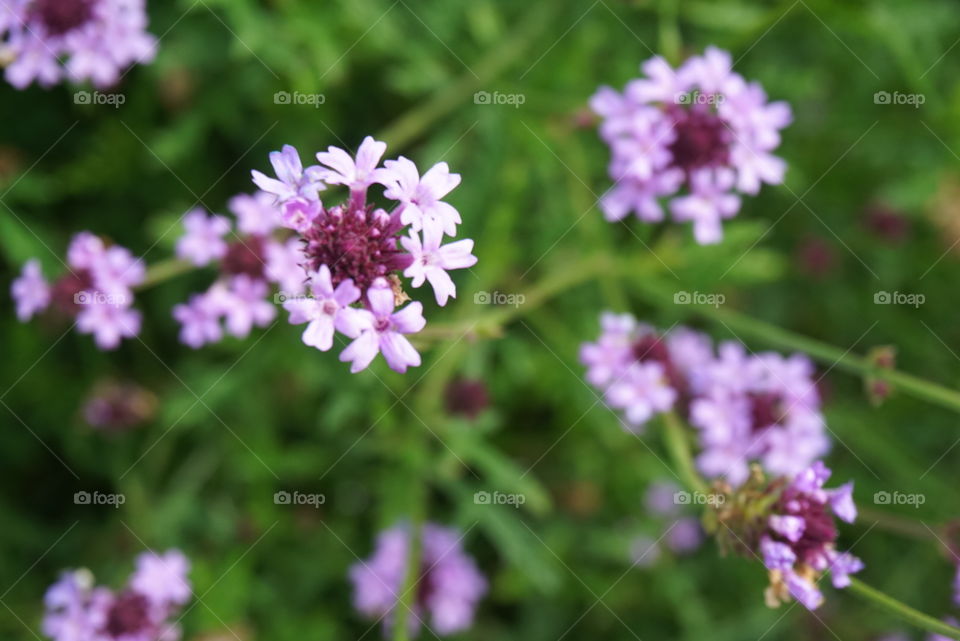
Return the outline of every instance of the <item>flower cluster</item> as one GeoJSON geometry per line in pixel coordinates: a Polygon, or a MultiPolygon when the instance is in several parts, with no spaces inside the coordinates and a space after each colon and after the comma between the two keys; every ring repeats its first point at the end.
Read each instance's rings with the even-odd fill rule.
{"type": "Polygon", "coordinates": [[[306,275],[301,265],[303,261],[300,243],[280,227],[280,210],[274,205],[272,196],[262,191],[252,195],[240,194],[229,200],[228,207],[235,217],[235,231],[228,217],[208,213],[198,208],[187,213],[183,220],[185,232],[176,245],[176,256],[199,267],[218,261],[220,275],[206,292],[192,295],[187,302],[174,307],[173,316],[181,325],[180,340],[194,349],[223,339],[224,331],[238,338],[247,337],[254,326],[266,326],[276,318],[276,307],[269,299],[272,283],[288,296],[298,296],[304,292],[306,275]]]}
{"type": "Polygon", "coordinates": [[[100,238],[88,232],[82,232],[74,236],[68,249],[66,262],[69,272],[50,284],[43,277],[39,261],[32,259],[26,263],[20,276],[13,282],[11,290],[18,318],[24,323],[38,313],[52,307],[55,312],[75,319],[78,332],[92,334],[98,347],[105,350],[115,349],[123,338],[135,337],[140,332],[141,314],[132,307],[134,299],[133,288],[144,281],[145,269],[143,262],[133,256],[129,250],[117,245],[108,245],[100,238]]]}
{"type": "MultiPolygon", "coordinates": [[[[420,570],[411,589],[415,596],[410,601],[409,621],[412,629],[416,631],[429,615],[429,626],[434,633],[444,635],[456,633],[470,627],[478,602],[487,591],[487,584],[474,562],[463,550],[460,542],[462,537],[454,530],[429,523],[422,527],[422,548],[420,570]]],[[[353,584],[355,607],[366,616],[384,618],[390,623],[402,596],[404,581],[407,571],[407,556],[409,541],[409,527],[401,525],[382,532],[378,537],[373,557],[350,568],[350,579],[353,584]]]]}
{"type": "Polygon", "coordinates": [[[410,284],[414,289],[429,281],[440,307],[457,294],[455,286],[447,271],[474,266],[473,241],[468,239],[442,244],[445,236],[455,237],[461,217],[455,208],[441,199],[460,183],[460,175],[450,173],[446,163],[438,163],[421,176],[414,162],[402,157],[379,164],[387,145],[367,136],[359,147],[356,159],[335,146],[315,155],[320,164],[304,168],[296,149],[288,145],[270,155],[276,179],[253,170],[253,180],[260,189],[273,195],[280,209],[282,225],[296,232],[302,244],[303,266],[308,282],[308,296],[293,296],[284,303],[293,324],[307,324],[302,342],[323,351],[331,349],[335,330],[353,341],[340,355],[341,361],[350,361],[352,373],[365,369],[380,352],[390,367],[399,372],[420,364],[420,356],[405,336],[420,331],[425,325],[420,301],[396,309],[407,300],[399,274],[411,279],[410,284]],[[346,201],[331,206],[320,201],[319,192],[338,185],[350,190],[346,201]],[[394,203],[389,211],[368,201],[368,189],[375,184],[383,186],[383,197],[394,203]]]}
{"type": "Polygon", "coordinates": [[[6,69],[6,80],[21,90],[35,81],[44,86],[51,86],[66,78],[74,82],[88,81],[100,88],[111,87],[119,81],[122,71],[131,64],[150,62],[155,55],[157,40],[145,30],[148,20],[144,0],[8,0],[0,4],[0,58],[11,61],[6,69]]]}
{"type": "Polygon", "coordinates": [[[703,245],[721,241],[723,219],[734,217],[741,207],[740,194],[756,195],[762,183],[781,184],[786,167],[784,162],[770,153],[780,144],[780,131],[792,121],[789,106],[782,102],[769,103],[760,84],[750,83],[733,71],[730,53],[711,47],[701,57],[692,57],[675,70],[659,55],[642,64],[643,77],[630,81],[622,94],[603,86],[591,99],[591,108],[604,119],[599,132],[611,149],[610,177],[616,182],[600,203],[607,220],[621,220],[632,211],[644,222],[661,222],[664,217],[660,199],[668,198],[671,215],[676,222],[692,222],[695,239],[703,245]]]}
{"type": "Polygon", "coordinates": [[[680,326],[664,334],[626,314],[604,313],[601,317],[602,334],[596,342],[582,345],[580,359],[587,367],[586,380],[603,392],[606,404],[623,412],[626,428],[634,431],[659,412],[678,411],[699,431],[702,451],[697,459],[699,469],[710,478],[722,477],[736,486],[749,475],[749,461],[758,460],[772,473],[794,475],[830,449],[810,360],[800,354],[787,357],[768,352],[748,356],[740,343],[723,342],[715,350],[708,336],[680,326]]]}
{"type": "MultiPolygon", "coordinates": [[[[861,560],[846,552],[838,552],[835,547],[837,532],[834,516],[850,524],[855,520],[857,512],[852,496],[853,483],[849,482],[835,489],[827,490],[822,487],[832,473],[822,462],[818,461],[798,474],[788,484],[778,479],[767,486],[763,500],[774,500],[759,533],[759,553],[770,574],[770,583],[765,595],[767,604],[773,608],[792,597],[809,609],[815,609],[823,602],[823,596],[817,586],[820,575],[829,569],[834,587],[845,588],[850,584],[849,575],[861,571],[864,566],[861,560]]],[[[757,533],[750,533],[754,539],[757,533]]]]}
{"type": "Polygon", "coordinates": [[[95,586],[92,574],[87,570],[66,571],[60,579],[49,588],[45,596],[46,613],[43,622],[43,633],[55,641],[174,641],[180,637],[179,627],[170,621],[188,601],[193,593],[187,577],[189,562],[180,551],[172,550],[160,555],[148,551],[137,558],[135,571],[123,590],[116,592],[106,587],[95,586]]]}

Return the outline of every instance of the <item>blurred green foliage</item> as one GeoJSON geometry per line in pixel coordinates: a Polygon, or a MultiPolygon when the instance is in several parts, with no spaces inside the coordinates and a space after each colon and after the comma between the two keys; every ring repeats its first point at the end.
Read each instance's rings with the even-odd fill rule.
{"type": "MultiPolygon", "coordinates": [[[[393,0],[179,0],[150,3],[151,31],[162,39],[156,63],[130,71],[119,88],[127,100],[120,108],[74,104],[72,88],[0,90],[0,244],[4,284],[34,255],[55,275],[71,233],[90,228],[154,262],[170,256],[182,213],[197,203],[221,212],[231,194],[250,190],[249,169],[266,167],[266,153],[288,142],[307,154],[331,144],[354,148],[366,134],[386,135],[391,148],[425,165],[445,159],[464,181],[452,197],[481,262],[458,279],[459,299],[443,311],[427,304],[430,325],[463,327],[492,310],[473,303],[476,291],[526,292],[583,258],[601,254],[638,262],[637,280],[656,279],[677,290],[723,293],[730,307],[860,354],[878,343],[899,346],[899,367],[955,388],[960,378],[955,296],[956,188],[960,147],[960,64],[955,3],[944,0],[745,2],[731,0],[538,2],[393,0]],[[780,152],[790,165],[786,187],[764,189],[727,228],[722,246],[697,248],[687,228],[607,224],[594,204],[607,185],[607,150],[581,118],[588,98],[601,83],[621,87],[653,53],[687,55],[710,43],[732,51],[738,71],[795,109],[780,152]],[[897,208],[909,221],[909,235],[896,245],[865,227],[864,208],[877,201],[897,208]],[[872,303],[878,290],[924,293],[920,309],[872,303]],[[923,93],[923,107],[874,104],[876,91],[923,93]],[[477,90],[524,94],[520,107],[474,104],[477,90]],[[811,240],[825,248],[828,270],[814,276],[802,258],[811,240]],[[275,104],[277,91],[324,94],[320,106],[275,104]]],[[[377,531],[405,517],[425,487],[429,519],[470,530],[465,542],[493,583],[470,639],[870,639],[900,626],[849,595],[833,593],[814,617],[798,606],[770,612],[761,602],[765,576],[758,563],[719,557],[711,544],[687,558],[666,558],[651,569],[631,568],[630,541],[641,533],[658,538],[660,526],[643,513],[642,491],[653,480],[671,478],[656,424],[640,437],[628,435],[582,380],[577,346],[596,335],[600,309],[628,310],[664,328],[683,318],[684,308],[651,305],[625,280],[600,275],[524,308],[497,338],[451,337],[426,352],[423,367],[402,377],[379,365],[355,377],[331,354],[313,353],[283,319],[245,341],[229,340],[196,353],[178,343],[170,309],[212,278],[200,272],[172,279],[137,296],[146,318],[141,337],[106,355],[67,327],[17,323],[7,296],[0,305],[4,352],[0,375],[3,467],[0,636],[10,639],[36,638],[44,590],[64,567],[88,566],[102,582],[121,583],[142,548],[182,547],[192,559],[197,602],[184,619],[185,638],[308,639],[371,638],[381,634],[351,611],[346,568],[368,554],[377,531]],[[107,377],[134,380],[160,397],[159,413],[131,434],[103,435],[83,426],[78,409],[94,384],[107,377]],[[484,379],[492,404],[475,422],[446,416],[441,399],[446,382],[457,376],[484,379]],[[73,505],[76,490],[123,492],[128,500],[120,509],[73,505]],[[483,489],[526,494],[523,508],[476,506],[472,493],[483,489]],[[320,509],[273,504],[275,491],[324,492],[320,509]]],[[[926,504],[898,512],[933,528],[957,516],[958,417],[900,394],[878,409],[867,404],[860,380],[824,365],[836,479],[854,478],[861,505],[881,490],[925,493],[926,504]]],[[[842,540],[867,562],[866,580],[936,616],[949,613],[951,563],[921,524],[910,538],[887,531],[868,517],[842,531],[842,540]]],[[[735,338],[723,325],[703,325],[718,339],[735,338]]]]}

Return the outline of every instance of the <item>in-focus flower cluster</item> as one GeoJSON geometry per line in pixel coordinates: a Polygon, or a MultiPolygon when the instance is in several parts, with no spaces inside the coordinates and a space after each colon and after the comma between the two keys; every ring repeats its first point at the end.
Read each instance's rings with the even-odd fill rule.
{"type": "Polygon", "coordinates": [[[409,278],[414,289],[429,281],[440,307],[457,293],[448,271],[474,266],[473,241],[468,239],[443,244],[444,236],[455,237],[461,217],[455,208],[442,200],[460,181],[460,175],[450,173],[446,163],[438,163],[421,176],[415,164],[404,156],[379,164],[387,145],[367,136],[360,146],[356,158],[333,146],[315,156],[320,164],[304,168],[296,149],[288,145],[270,155],[276,179],[253,170],[253,180],[260,189],[275,196],[283,225],[297,233],[302,245],[303,265],[308,283],[306,296],[291,295],[284,305],[293,324],[308,324],[302,337],[305,344],[324,351],[331,349],[336,331],[353,341],[340,355],[340,360],[351,362],[352,373],[365,369],[380,352],[390,367],[399,372],[420,364],[420,356],[407,338],[425,327],[422,304],[414,301],[398,309],[407,299],[400,275],[409,278]],[[349,189],[348,199],[335,205],[322,202],[318,193],[336,185],[349,189]],[[368,200],[368,191],[374,183],[383,186],[383,198],[393,203],[386,209],[368,200]]]}
{"type": "Polygon", "coordinates": [[[823,573],[829,570],[834,588],[845,588],[850,584],[849,575],[864,569],[862,561],[849,553],[836,551],[838,533],[835,518],[852,524],[858,514],[853,499],[853,483],[849,482],[835,489],[823,488],[832,473],[822,462],[817,461],[791,479],[783,476],[768,481],[758,466],[753,469],[750,479],[740,489],[733,491],[714,514],[717,523],[716,532],[722,548],[761,557],[769,572],[770,584],[765,593],[766,603],[773,608],[792,597],[810,609],[816,609],[823,601],[823,596],[817,586],[823,573]]]}
{"type": "Polygon", "coordinates": [[[0,59],[8,62],[5,73],[8,82],[21,90],[34,82],[50,87],[66,78],[73,82],[89,81],[99,88],[109,88],[119,81],[122,71],[132,64],[151,62],[155,54],[157,41],[146,29],[148,20],[144,0],[6,0],[0,3],[0,59]]]}
{"type": "Polygon", "coordinates": [[[606,404],[623,412],[625,427],[634,432],[656,414],[675,410],[699,430],[701,451],[696,462],[702,473],[711,478],[723,478],[735,486],[744,481],[749,473],[749,461],[760,461],[768,472],[793,476],[829,450],[812,363],[803,355],[784,356],[770,352],[748,355],[740,343],[722,342],[715,350],[708,336],[681,326],[663,334],[627,314],[604,313],[601,317],[602,334],[596,342],[582,345],[580,359],[587,367],[586,380],[603,392],[606,404]]]}
{"type": "MultiPolygon", "coordinates": [[[[444,635],[457,633],[470,627],[478,603],[487,591],[487,583],[474,562],[464,551],[461,544],[462,536],[455,530],[428,523],[422,527],[420,571],[414,579],[408,619],[412,630],[418,631],[421,623],[427,625],[435,634],[444,635]]],[[[407,569],[409,526],[401,525],[380,533],[372,557],[353,566],[350,570],[350,579],[354,588],[354,606],[365,616],[383,618],[386,627],[391,624],[403,593],[403,587],[407,569]]]]}
{"type": "Polygon", "coordinates": [[[45,596],[46,613],[43,622],[43,633],[55,641],[176,641],[180,636],[179,626],[170,621],[190,599],[192,591],[188,578],[189,562],[178,550],[171,550],[161,555],[150,552],[141,554],[136,561],[136,567],[125,588],[119,591],[95,585],[93,574],[84,569],[65,572],[48,590],[45,596]]]}
{"type": "Polygon", "coordinates": [[[670,212],[676,222],[692,222],[695,239],[702,244],[716,243],[722,239],[722,220],[735,216],[741,207],[740,194],[756,195],[762,183],[781,184],[787,165],[771,153],[780,143],[780,131],[792,121],[789,106],[782,102],[768,103],[763,88],[733,72],[730,53],[711,47],[701,56],[691,58],[675,70],[659,55],[642,64],[643,77],[629,81],[623,94],[604,86],[591,98],[591,109],[604,119],[599,132],[611,149],[610,177],[616,182],[600,202],[607,220],[620,221],[632,211],[644,222],[661,222],[664,218],[662,199],[668,199],[670,212]]]}
{"type": "Polygon", "coordinates": [[[299,242],[280,226],[280,212],[270,194],[258,192],[252,195],[240,194],[229,200],[228,207],[235,217],[235,224],[225,216],[208,213],[198,208],[187,213],[183,220],[185,232],[176,245],[176,255],[200,268],[217,261],[220,275],[206,292],[191,295],[187,302],[174,307],[173,316],[181,325],[180,340],[194,349],[223,339],[224,332],[239,338],[247,337],[254,326],[266,326],[276,318],[276,307],[270,299],[273,285],[290,297],[304,293],[306,274],[301,265],[304,260],[299,242]]]}
{"type": "Polygon", "coordinates": [[[136,336],[140,331],[141,313],[132,307],[134,299],[133,288],[142,283],[145,276],[145,265],[128,250],[118,245],[109,245],[90,232],[82,232],[74,236],[68,249],[66,263],[69,272],[50,284],[44,279],[39,261],[34,258],[26,263],[20,276],[13,282],[11,290],[18,318],[23,322],[50,308],[57,314],[75,319],[78,331],[93,335],[98,348],[106,350],[117,348],[122,339],[136,336]]]}

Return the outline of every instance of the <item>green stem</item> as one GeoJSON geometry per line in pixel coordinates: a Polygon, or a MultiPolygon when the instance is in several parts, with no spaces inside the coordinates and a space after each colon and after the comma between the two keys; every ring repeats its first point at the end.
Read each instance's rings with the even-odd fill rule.
{"type": "Polygon", "coordinates": [[[144,281],[137,288],[137,290],[147,289],[172,278],[192,271],[197,268],[188,262],[173,258],[160,261],[148,267],[144,281]]]}
{"type": "Polygon", "coordinates": [[[669,304],[684,314],[697,315],[719,324],[736,333],[751,336],[778,347],[803,352],[824,364],[861,375],[869,375],[877,379],[886,381],[894,387],[919,399],[934,403],[955,411],[960,411],[960,392],[901,371],[880,368],[863,357],[828,344],[794,333],[734,311],[701,305],[690,305],[678,306],[673,304],[673,292],[666,292],[662,284],[653,283],[648,280],[637,280],[638,289],[654,306],[663,307],[669,304]]]}
{"type": "Polygon", "coordinates": [[[662,414],[664,429],[664,436],[667,449],[677,469],[678,475],[687,487],[694,491],[705,493],[709,491],[709,487],[705,480],[696,472],[689,442],[682,422],[675,412],[671,411],[662,414]]]}
{"type": "Polygon", "coordinates": [[[924,630],[948,637],[952,639],[960,639],[960,629],[923,613],[876,589],[862,582],[855,578],[851,578],[851,582],[848,589],[890,613],[924,630]]]}
{"type": "MultiPolygon", "coordinates": [[[[960,639],[960,629],[947,624],[921,612],[882,592],[852,577],[849,590],[863,597],[895,616],[922,629],[956,639],[960,639]]],[[[680,471],[680,476],[690,491],[705,491],[707,484],[696,471],[690,449],[686,437],[685,426],[675,413],[669,412],[663,414],[668,450],[676,468],[680,471]]]]}
{"type": "Polygon", "coordinates": [[[668,62],[677,66],[681,61],[681,38],[678,24],[679,0],[660,0],[659,11],[659,32],[660,52],[668,62]]]}

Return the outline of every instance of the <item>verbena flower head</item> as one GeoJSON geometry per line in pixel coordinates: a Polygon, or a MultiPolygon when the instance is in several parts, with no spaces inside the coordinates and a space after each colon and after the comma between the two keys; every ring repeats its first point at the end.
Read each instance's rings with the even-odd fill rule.
{"type": "Polygon", "coordinates": [[[603,119],[599,134],[610,147],[612,156],[608,172],[615,183],[600,202],[607,220],[618,221],[633,212],[644,222],[659,222],[664,219],[663,200],[668,201],[671,214],[677,222],[691,221],[695,238],[701,245],[719,242],[722,238],[722,220],[734,217],[741,207],[740,194],[755,195],[762,183],[781,184],[786,164],[770,153],[780,145],[780,131],[792,121],[789,106],[782,102],[769,103],[762,88],[733,72],[731,54],[709,46],[703,56],[692,57],[675,70],[662,57],[653,57],[641,66],[644,76],[629,82],[623,94],[604,86],[591,99],[591,108],[603,119]]]}
{"type": "MultiPolygon", "coordinates": [[[[415,580],[408,619],[413,630],[418,630],[421,624],[427,625],[436,635],[454,634],[470,627],[478,603],[487,590],[487,583],[474,562],[464,551],[460,542],[461,536],[457,531],[428,523],[422,527],[422,551],[420,568],[415,580]]],[[[384,531],[378,536],[376,548],[372,557],[351,567],[350,578],[354,588],[354,606],[367,617],[383,617],[387,626],[392,623],[403,592],[409,539],[409,528],[403,525],[384,531]]]]}
{"type": "Polygon", "coordinates": [[[34,82],[50,87],[66,78],[73,82],[89,81],[98,88],[109,88],[118,82],[124,69],[132,64],[151,62],[155,54],[157,40],[146,31],[147,17],[144,0],[6,0],[0,8],[0,57],[11,60],[6,69],[6,80],[21,90],[34,82]]]}
{"type": "Polygon", "coordinates": [[[849,482],[835,489],[825,489],[824,485],[832,473],[822,462],[817,461],[791,478],[781,476],[769,481],[758,466],[754,467],[750,479],[735,491],[726,486],[727,496],[712,515],[717,536],[724,549],[760,557],[769,572],[770,584],[765,593],[765,600],[771,608],[793,598],[812,610],[824,601],[818,586],[821,576],[829,570],[834,588],[845,588],[850,584],[849,575],[863,570],[863,562],[851,554],[836,550],[837,533],[836,518],[851,524],[855,520],[857,512],[852,496],[853,484],[849,482]]]}
{"type": "Polygon", "coordinates": [[[304,260],[299,243],[291,242],[289,235],[280,225],[280,210],[275,206],[273,196],[264,192],[241,194],[230,199],[228,206],[235,219],[195,209],[183,216],[184,234],[176,243],[177,256],[199,266],[217,263],[221,274],[206,292],[192,295],[187,302],[174,307],[173,316],[181,325],[180,340],[194,349],[221,340],[226,333],[239,338],[247,337],[252,329],[270,324],[276,317],[276,306],[270,299],[272,285],[292,297],[304,292],[307,275],[302,265],[304,260]]]}
{"type": "Polygon", "coordinates": [[[428,281],[440,307],[457,293],[448,271],[474,266],[473,240],[465,239],[444,244],[444,237],[455,237],[461,217],[454,207],[442,200],[461,180],[441,161],[421,176],[414,162],[402,157],[380,163],[387,145],[368,136],[361,144],[355,158],[343,150],[332,146],[316,155],[319,165],[304,167],[296,149],[288,145],[269,155],[276,178],[253,170],[253,181],[259,188],[273,196],[280,211],[280,224],[296,233],[302,252],[302,265],[308,284],[306,301],[290,300],[285,304],[292,324],[308,323],[303,343],[324,351],[331,349],[336,331],[353,340],[339,358],[350,362],[353,373],[365,369],[380,352],[390,367],[399,372],[420,364],[419,355],[405,336],[418,332],[426,325],[419,301],[400,307],[407,300],[402,277],[410,278],[409,287],[418,288],[428,281]],[[325,195],[341,186],[349,192],[339,201],[325,195]],[[370,190],[375,184],[384,187],[376,203],[370,190]]]}
{"type": "Polygon", "coordinates": [[[124,589],[117,591],[94,585],[93,575],[87,570],[66,571],[48,590],[45,597],[46,613],[43,622],[43,633],[55,641],[176,641],[180,636],[179,627],[171,621],[193,594],[187,575],[190,565],[180,551],[172,550],[162,555],[149,552],[140,555],[137,560],[137,568],[124,589]]]}
{"type": "Polygon", "coordinates": [[[799,472],[829,451],[830,443],[820,409],[820,399],[813,376],[814,368],[809,359],[799,353],[786,358],[771,351],[749,356],[740,343],[726,342],[718,347],[718,356],[705,368],[707,380],[703,394],[691,402],[689,422],[699,430],[702,451],[697,460],[701,472],[710,478],[721,477],[736,485],[748,478],[750,461],[760,461],[767,472],[790,476],[799,472]]]}
{"type": "Polygon", "coordinates": [[[50,308],[57,314],[75,319],[78,332],[92,334],[99,349],[109,350],[116,348],[123,339],[136,336],[140,332],[141,313],[133,308],[134,295],[133,288],[142,283],[145,275],[145,265],[126,249],[117,245],[108,245],[100,238],[88,232],[81,232],[73,238],[68,249],[66,263],[69,272],[50,284],[44,278],[38,261],[32,260],[27,262],[20,277],[13,282],[11,292],[16,305],[18,318],[23,322],[50,308]]]}
{"type": "Polygon", "coordinates": [[[597,342],[584,344],[580,351],[580,359],[587,367],[586,380],[604,392],[604,399],[609,406],[623,412],[627,428],[632,431],[640,428],[657,413],[685,407],[691,397],[700,392],[702,377],[697,370],[705,366],[712,357],[710,342],[705,336],[686,328],[676,328],[664,334],[647,325],[638,323],[634,317],[628,314],[603,313],[601,317],[602,332],[597,342]]]}

